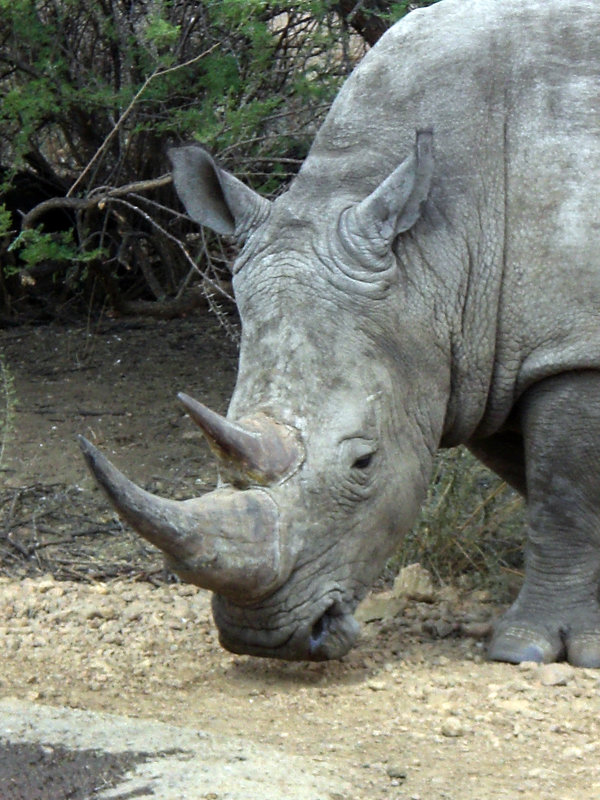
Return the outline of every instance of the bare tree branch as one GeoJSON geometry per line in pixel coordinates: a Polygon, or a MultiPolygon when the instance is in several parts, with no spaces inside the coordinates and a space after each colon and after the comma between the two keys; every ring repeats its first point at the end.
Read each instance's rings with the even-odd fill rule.
{"type": "Polygon", "coordinates": [[[388,28],[390,23],[385,20],[384,15],[390,11],[390,2],[383,0],[339,0],[338,4],[340,13],[347,22],[369,45],[373,46],[388,28]]]}
{"type": "Polygon", "coordinates": [[[87,198],[75,198],[68,196],[51,198],[40,203],[33,208],[23,217],[21,226],[23,230],[32,228],[38,219],[49,211],[61,208],[79,211],[95,207],[102,207],[103,203],[111,199],[134,193],[148,191],[168,185],[173,181],[170,173],[154,179],[130,183],[123,186],[103,191],[94,190],[87,198]]]}

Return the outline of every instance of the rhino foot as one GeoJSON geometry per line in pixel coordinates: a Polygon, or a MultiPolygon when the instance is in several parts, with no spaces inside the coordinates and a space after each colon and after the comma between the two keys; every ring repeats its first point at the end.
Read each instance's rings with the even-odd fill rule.
{"type": "Polygon", "coordinates": [[[600,668],[600,629],[593,632],[583,632],[569,635],[567,641],[567,660],[574,666],[594,668],[600,668]]]}
{"type": "Polygon", "coordinates": [[[548,663],[562,659],[564,651],[564,646],[559,636],[552,636],[549,632],[536,630],[532,627],[514,624],[508,626],[500,625],[494,634],[488,650],[488,657],[492,660],[513,663],[520,663],[526,661],[542,663],[548,663]]]}
{"type": "Polygon", "coordinates": [[[558,622],[535,625],[527,621],[518,621],[509,612],[497,626],[488,651],[488,656],[491,660],[518,663],[529,661],[544,663],[565,660],[576,667],[600,668],[600,618],[593,627],[582,628],[580,623],[575,627],[562,625],[558,622]]]}

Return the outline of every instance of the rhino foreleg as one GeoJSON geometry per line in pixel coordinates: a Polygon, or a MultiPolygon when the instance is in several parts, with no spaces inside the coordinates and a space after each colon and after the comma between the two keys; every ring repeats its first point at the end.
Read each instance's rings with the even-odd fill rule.
{"type": "Polygon", "coordinates": [[[516,601],[497,626],[490,648],[491,659],[513,662],[530,661],[549,662],[565,658],[574,665],[600,668],[600,619],[599,590],[600,568],[600,374],[580,371],[545,380],[527,393],[522,402],[522,425],[525,453],[528,512],[528,540],[525,581],[516,601]]]}

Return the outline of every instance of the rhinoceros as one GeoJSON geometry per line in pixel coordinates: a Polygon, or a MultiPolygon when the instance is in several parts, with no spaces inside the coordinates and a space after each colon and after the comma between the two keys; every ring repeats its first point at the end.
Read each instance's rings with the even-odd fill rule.
{"type": "Polygon", "coordinates": [[[339,92],[298,175],[284,194],[268,202],[223,169],[199,145],[182,146],[171,152],[175,187],[191,218],[221,233],[234,236],[240,247],[232,278],[243,327],[238,378],[226,418],[184,394],[181,401],[204,432],[220,463],[220,485],[205,496],[179,502],[158,498],[135,486],[88,443],[82,445],[91,469],[122,517],[166,554],[169,564],[182,578],[214,592],[213,612],[223,646],[234,652],[288,659],[324,660],[342,657],[355,642],[359,628],[352,613],[415,518],[426,491],[435,450],[463,444],[525,496],[528,509],[526,575],[519,597],[495,627],[489,657],[510,662],[567,660],[577,666],[600,667],[600,5],[594,0],[443,0],[427,9],[412,12],[390,29],[362,60],[339,92]]]}

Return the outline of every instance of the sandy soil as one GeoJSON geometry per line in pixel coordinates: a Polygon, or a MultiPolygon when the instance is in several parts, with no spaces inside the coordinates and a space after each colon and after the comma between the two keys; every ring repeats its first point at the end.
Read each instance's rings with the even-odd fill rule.
{"type": "MultiPolygon", "coordinates": [[[[117,522],[87,476],[73,438],[83,432],[140,483],[179,498],[210,487],[215,476],[204,445],[173,399],[183,389],[223,411],[235,376],[235,346],[225,338],[212,316],[168,323],[104,321],[100,326],[44,327],[0,331],[0,347],[14,378],[18,404],[14,431],[1,466],[0,593],[0,695],[198,727],[219,735],[241,737],[305,762],[305,770],[333,775],[340,787],[327,800],[393,798],[427,800],[519,797],[560,800],[600,798],[600,673],[561,665],[515,667],[485,662],[482,634],[498,611],[485,592],[460,593],[455,587],[439,587],[426,602],[373,596],[363,608],[364,633],[356,649],[339,663],[289,664],[230,655],[220,648],[210,616],[208,594],[191,587],[161,582],[160,561],[117,522]],[[55,580],[69,574],[89,580],[55,580]]],[[[216,779],[199,797],[226,800],[228,784],[216,779]]],[[[269,785],[269,760],[264,763],[264,785],[269,785]]]]}

